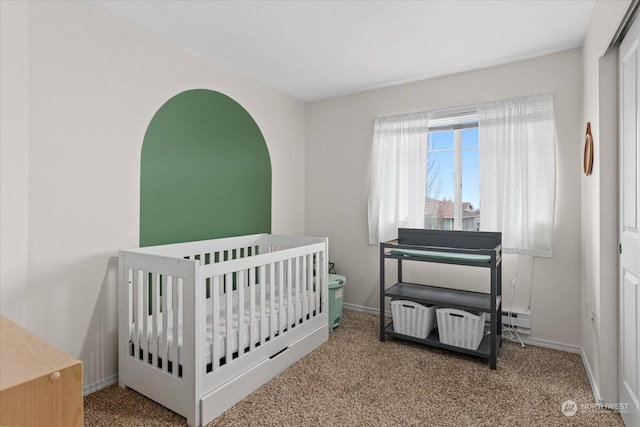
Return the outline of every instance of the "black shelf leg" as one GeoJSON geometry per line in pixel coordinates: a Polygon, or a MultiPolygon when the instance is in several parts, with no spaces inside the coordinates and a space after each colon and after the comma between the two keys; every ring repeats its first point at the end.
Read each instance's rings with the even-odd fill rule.
{"type": "Polygon", "coordinates": [[[501,325],[501,312],[499,313],[497,307],[498,273],[498,268],[496,255],[492,254],[491,258],[490,279],[491,293],[490,310],[491,314],[490,335],[490,350],[489,365],[491,369],[496,369],[498,334],[500,333],[498,325],[501,325]]]}
{"type": "Polygon", "coordinates": [[[500,320],[498,324],[498,339],[499,337],[498,343],[499,347],[502,347],[502,323],[501,314],[503,305],[502,300],[502,256],[499,261],[499,265],[497,267],[497,295],[500,295],[501,297],[500,305],[498,307],[499,318],[500,320]]]}
{"type": "Polygon", "coordinates": [[[379,256],[380,262],[380,289],[379,298],[380,314],[379,312],[380,320],[380,324],[379,339],[381,342],[385,342],[385,315],[384,311],[385,303],[385,265],[384,250],[384,246],[381,242],[380,247],[380,252],[379,256]]]}

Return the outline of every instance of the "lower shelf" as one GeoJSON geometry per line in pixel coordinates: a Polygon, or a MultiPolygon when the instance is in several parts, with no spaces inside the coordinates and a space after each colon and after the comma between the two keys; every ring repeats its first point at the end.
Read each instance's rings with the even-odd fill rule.
{"type": "MultiPolygon", "coordinates": [[[[477,350],[468,349],[456,346],[450,345],[440,342],[437,329],[435,329],[424,339],[395,332],[393,326],[393,321],[384,330],[385,334],[391,336],[414,342],[457,352],[488,359],[491,358],[491,335],[484,335],[477,350]]],[[[501,334],[497,338],[496,348],[501,345],[501,334]]]]}

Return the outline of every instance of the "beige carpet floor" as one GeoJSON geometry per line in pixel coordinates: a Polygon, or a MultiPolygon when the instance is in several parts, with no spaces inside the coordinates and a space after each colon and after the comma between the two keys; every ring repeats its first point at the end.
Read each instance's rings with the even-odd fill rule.
{"type": "MultiPolygon", "coordinates": [[[[342,325],[332,332],[327,342],[213,421],[208,426],[619,426],[623,425],[620,415],[609,410],[596,408],[581,357],[577,354],[505,342],[499,353],[498,370],[491,370],[485,360],[388,338],[384,344],[378,340],[378,316],[345,310],[342,325]],[[563,415],[560,405],[568,399],[577,403],[577,413],[570,417],[563,415]]],[[[124,390],[114,385],[85,397],[85,426],[185,426],[186,420],[130,389],[124,390]]]]}

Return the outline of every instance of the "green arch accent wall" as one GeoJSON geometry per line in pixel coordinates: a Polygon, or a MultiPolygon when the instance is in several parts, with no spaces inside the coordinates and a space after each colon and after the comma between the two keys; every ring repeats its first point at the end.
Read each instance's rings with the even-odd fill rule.
{"type": "Polygon", "coordinates": [[[198,89],[183,92],[170,99],[156,112],[147,129],[142,146],[140,193],[140,246],[147,246],[266,232],[271,232],[271,165],[268,150],[262,133],[250,114],[239,104],[224,94],[210,90],[198,89]]]}

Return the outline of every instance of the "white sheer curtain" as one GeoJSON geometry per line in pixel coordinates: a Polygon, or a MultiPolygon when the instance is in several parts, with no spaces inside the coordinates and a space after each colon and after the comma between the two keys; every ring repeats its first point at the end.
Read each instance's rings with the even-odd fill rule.
{"type": "Polygon", "coordinates": [[[397,238],[397,227],[424,228],[427,151],[428,121],[427,112],[394,116],[375,119],[368,210],[369,244],[376,244],[397,238]]]}
{"type": "Polygon", "coordinates": [[[546,257],[552,257],[552,240],[555,206],[555,126],[552,94],[542,94],[482,104],[478,106],[478,121],[480,168],[481,231],[502,231],[503,252],[546,257]]]}

